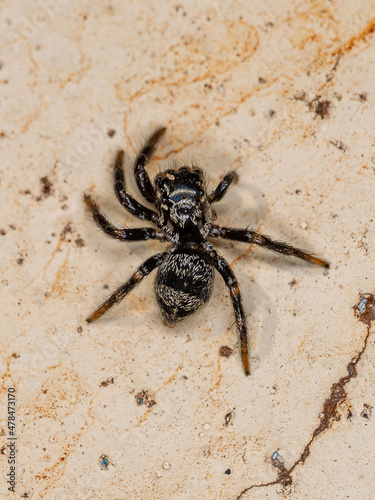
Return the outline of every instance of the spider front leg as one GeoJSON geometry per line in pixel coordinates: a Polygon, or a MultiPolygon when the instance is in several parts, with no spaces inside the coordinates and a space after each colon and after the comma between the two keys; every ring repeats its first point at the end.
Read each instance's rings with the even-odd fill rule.
{"type": "Polygon", "coordinates": [[[221,181],[215,190],[215,191],[210,194],[208,198],[211,204],[220,201],[224,196],[231,185],[233,183],[237,182],[238,178],[238,174],[234,171],[230,171],[232,172],[227,173],[221,181]]]}
{"type": "Polygon", "coordinates": [[[250,376],[247,330],[246,317],[243,309],[241,296],[237,280],[231,268],[224,258],[219,255],[215,250],[207,247],[212,262],[217,271],[220,273],[225,283],[229,289],[234,311],[236,322],[240,337],[242,363],[246,376],[250,376]]]}
{"type": "Polygon", "coordinates": [[[304,251],[284,243],[275,241],[268,237],[255,232],[244,229],[226,228],[225,227],[213,226],[210,236],[217,237],[246,243],[259,245],[269,250],[289,256],[295,257],[315,265],[328,268],[330,267],[329,263],[310,254],[304,251]]]}
{"type": "Polygon", "coordinates": [[[133,274],[128,281],[115,290],[107,300],[101,304],[99,308],[85,320],[90,323],[98,319],[117,303],[124,299],[137,285],[157,267],[161,264],[169,253],[170,252],[163,252],[155,255],[144,262],[133,274]]]}
{"type": "Polygon", "coordinates": [[[164,127],[157,130],[148,140],[135,160],[134,169],[134,173],[137,185],[144,198],[149,202],[153,204],[156,202],[156,196],[154,188],[145,169],[146,166],[153,154],[159,141],[166,131],[166,127],[164,127]]]}
{"type": "Polygon", "coordinates": [[[117,198],[124,207],[132,214],[142,220],[157,223],[158,217],[157,213],[142,205],[126,192],[125,177],[124,178],[123,164],[124,152],[120,150],[117,154],[114,166],[114,189],[117,198]]]}
{"type": "Polygon", "coordinates": [[[94,221],[105,234],[113,238],[123,241],[145,241],[151,239],[158,239],[162,241],[164,240],[164,235],[153,228],[144,227],[146,228],[118,228],[112,225],[105,215],[101,213],[97,205],[89,195],[85,194],[84,199],[91,212],[94,221]]]}

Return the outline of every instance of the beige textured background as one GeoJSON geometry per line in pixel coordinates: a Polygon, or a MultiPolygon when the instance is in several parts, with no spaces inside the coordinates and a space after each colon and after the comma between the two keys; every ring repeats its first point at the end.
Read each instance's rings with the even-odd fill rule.
{"type": "Polygon", "coordinates": [[[1,300],[4,312],[1,324],[1,497],[6,499],[6,387],[17,387],[18,480],[16,498],[49,499],[320,499],[375,499],[375,457],[374,338],[371,328],[371,296],[361,305],[366,324],[353,311],[362,293],[374,293],[375,77],[375,0],[208,1],[48,0],[37,2],[4,0],[0,2],[0,58],[1,300]],[[235,168],[241,179],[217,208],[221,224],[252,228],[312,251],[333,263],[329,272],[238,244],[223,242],[217,245],[238,276],[249,316],[252,376],[246,380],[242,370],[230,301],[223,282],[217,276],[213,298],[204,310],[176,330],[166,330],[157,311],[150,277],[122,304],[98,322],[88,326],[83,319],[145,259],[166,246],[156,242],[122,245],[105,237],[90,222],[83,205],[83,191],[91,192],[113,221],[131,226],[141,225],[118,205],[112,193],[110,166],[118,147],[127,150],[128,185],[136,193],[130,174],[131,161],[146,136],[162,124],[169,128],[150,170],[152,176],[174,158],[197,158],[214,187],[225,172],[235,168]],[[226,359],[218,355],[221,345],[233,346],[233,355],[226,359]],[[146,391],[155,404],[140,404],[139,392],[146,391]]]}

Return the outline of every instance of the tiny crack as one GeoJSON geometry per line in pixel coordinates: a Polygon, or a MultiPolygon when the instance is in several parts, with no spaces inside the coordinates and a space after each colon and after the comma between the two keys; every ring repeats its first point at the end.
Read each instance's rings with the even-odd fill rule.
{"type": "Polygon", "coordinates": [[[315,428],[309,441],[304,448],[300,456],[288,470],[285,466],[284,461],[278,452],[274,452],[271,457],[271,462],[274,467],[278,469],[278,474],[276,480],[266,483],[254,484],[246,488],[237,496],[235,500],[239,500],[249,491],[256,488],[261,488],[279,484],[284,488],[292,485],[293,481],[292,474],[294,470],[298,465],[303,464],[309,455],[311,446],[317,437],[335,422],[341,419],[339,411],[340,405],[345,401],[347,394],[345,387],[351,379],[357,376],[357,365],[361,359],[367,347],[368,341],[371,331],[371,327],[372,323],[375,319],[375,296],[371,294],[361,294],[356,304],[353,308],[357,318],[367,326],[366,333],[361,350],[353,357],[347,366],[347,375],[340,378],[338,382],[332,385],[329,397],[325,401],[320,416],[319,425],[315,428]]]}

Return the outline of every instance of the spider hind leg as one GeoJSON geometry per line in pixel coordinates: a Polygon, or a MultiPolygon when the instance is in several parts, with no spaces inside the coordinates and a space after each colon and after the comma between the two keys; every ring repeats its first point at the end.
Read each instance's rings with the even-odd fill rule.
{"type": "Polygon", "coordinates": [[[157,254],[145,261],[124,284],[117,288],[108,299],[101,304],[86,320],[89,323],[96,321],[111,308],[125,298],[136,286],[158,266],[161,264],[168,254],[168,252],[157,254]]]}

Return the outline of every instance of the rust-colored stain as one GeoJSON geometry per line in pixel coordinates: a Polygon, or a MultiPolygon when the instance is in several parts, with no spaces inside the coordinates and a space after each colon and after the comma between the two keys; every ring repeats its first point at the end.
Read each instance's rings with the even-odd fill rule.
{"type": "Polygon", "coordinates": [[[375,319],[375,296],[372,294],[361,294],[357,303],[353,308],[355,316],[363,323],[370,327],[372,323],[375,319]]]}
{"type": "Polygon", "coordinates": [[[223,378],[223,374],[222,374],[220,357],[218,357],[217,360],[217,379],[214,385],[210,388],[209,388],[208,392],[211,392],[217,390],[221,383],[223,378]]]}
{"type": "Polygon", "coordinates": [[[75,448],[84,433],[89,427],[90,421],[93,421],[92,408],[92,400],[90,400],[87,415],[88,417],[77,433],[71,436],[69,443],[66,443],[55,464],[47,468],[41,473],[35,476],[35,479],[41,481],[49,481],[44,487],[44,491],[39,493],[39,498],[44,498],[48,493],[51,488],[53,488],[59,478],[64,474],[67,463],[67,460],[75,448]]]}
{"type": "Polygon", "coordinates": [[[208,36],[206,32],[200,35],[197,31],[171,46],[160,56],[161,60],[167,59],[170,54],[175,54],[175,60],[180,62],[170,71],[163,75],[150,79],[146,85],[129,96],[124,96],[119,86],[116,87],[119,100],[132,101],[139,98],[159,86],[167,87],[189,85],[232,71],[235,67],[248,61],[254,54],[259,44],[259,38],[257,30],[247,22],[239,20],[226,20],[214,30],[210,30],[208,36]],[[200,64],[202,53],[205,57],[205,64],[200,64]]]}
{"type": "MultiPolygon", "coordinates": [[[[196,31],[192,34],[181,38],[178,43],[169,46],[165,52],[160,55],[160,60],[165,61],[172,55],[177,63],[173,64],[173,69],[155,77],[146,73],[143,77],[144,85],[134,92],[126,93],[126,89],[133,76],[115,86],[117,99],[128,103],[123,120],[123,128],[125,135],[127,131],[127,122],[131,107],[131,103],[159,87],[185,87],[232,72],[239,66],[248,62],[255,53],[259,44],[259,36],[255,27],[241,19],[230,20],[228,19],[217,25],[217,29],[196,31]],[[206,60],[202,63],[202,54],[206,60]]],[[[168,156],[175,153],[180,150],[169,151],[168,156]]],[[[209,126],[217,120],[216,116],[209,126]]],[[[132,144],[127,136],[128,144],[132,144]]]]}
{"type": "MultiPolygon", "coordinates": [[[[44,277],[47,270],[49,266],[54,259],[58,252],[61,252],[61,248],[64,241],[65,242],[67,238],[67,234],[72,232],[71,226],[71,222],[68,222],[61,233],[57,244],[55,250],[53,250],[50,257],[44,266],[42,271],[43,277],[44,277]]],[[[67,259],[70,252],[70,248],[68,247],[67,255],[64,262],[57,272],[54,283],[52,286],[52,291],[56,287],[58,282],[61,277],[58,273],[63,270],[64,267],[67,263],[67,259]]],[[[29,286],[39,277],[40,273],[39,273],[26,285],[29,286]]]]}
{"type": "Polygon", "coordinates": [[[68,287],[68,283],[65,280],[69,268],[68,264],[70,252],[70,247],[68,247],[64,262],[63,263],[58,269],[56,274],[55,279],[52,285],[50,295],[51,295],[56,292],[59,291],[63,293],[66,289],[68,287]]]}
{"type": "Polygon", "coordinates": [[[249,245],[249,247],[231,262],[230,265],[232,267],[238,262],[242,259],[248,256],[253,250],[253,246],[251,245],[249,245]]]}
{"type": "Polygon", "coordinates": [[[365,41],[367,37],[375,31],[375,18],[372,18],[360,32],[353,36],[346,42],[336,49],[333,53],[333,55],[343,55],[348,52],[352,50],[354,46],[356,46],[358,41],[365,41]]]}
{"type": "Polygon", "coordinates": [[[375,319],[375,295],[371,294],[361,294],[354,307],[353,307],[356,317],[367,326],[366,332],[361,349],[353,356],[347,366],[347,375],[340,378],[338,382],[333,384],[331,388],[330,394],[323,403],[323,407],[320,413],[319,422],[316,428],[315,428],[309,441],[305,446],[300,456],[290,468],[285,467],[284,463],[277,451],[271,456],[271,462],[278,470],[278,475],[276,479],[270,482],[251,485],[243,490],[235,499],[238,500],[244,496],[249,490],[279,484],[285,488],[293,483],[292,473],[297,466],[301,464],[303,465],[310,454],[311,447],[315,440],[336,421],[340,420],[341,416],[340,411],[341,405],[345,402],[347,395],[345,387],[351,380],[357,376],[357,366],[363,355],[367,347],[371,331],[372,324],[375,319]]]}
{"type": "Polygon", "coordinates": [[[54,419],[59,418],[63,418],[73,413],[75,407],[79,401],[82,391],[79,376],[70,368],[59,365],[48,367],[48,371],[36,395],[32,395],[28,404],[31,413],[36,415],[54,419]]]}
{"type": "Polygon", "coordinates": [[[4,358],[6,357],[2,356],[6,366],[5,372],[1,375],[1,382],[0,391],[2,392],[6,392],[8,388],[9,387],[8,382],[11,378],[10,369],[10,365],[12,360],[12,356],[8,357],[10,358],[4,358]]]}

